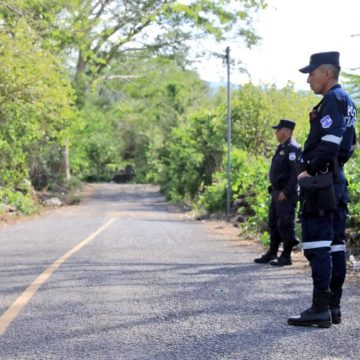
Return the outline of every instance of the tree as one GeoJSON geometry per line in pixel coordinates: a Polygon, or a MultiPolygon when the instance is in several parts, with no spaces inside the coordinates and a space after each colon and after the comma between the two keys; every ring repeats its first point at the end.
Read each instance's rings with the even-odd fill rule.
{"type": "Polygon", "coordinates": [[[24,17],[29,25],[43,40],[43,46],[53,49],[62,49],[76,57],[76,67],[75,76],[76,82],[82,89],[99,77],[113,60],[120,59],[136,53],[158,54],[170,56],[182,54],[182,59],[186,60],[187,49],[191,41],[199,41],[205,38],[211,38],[217,41],[223,41],[230,36],[244,41],[247,46],[253,46],[258,40],[251,24],[255,12],[266,7],[265,0],[224,0],[216,2],[208,0],[175,1],[171,0],[74,0],[70,2],[65,0],[13,0],[12,2],[0,1],[5,22],[12,23],[24,17]]]}
{"type": "Polygon", "coordinates": [[[34,160],[44,148],[51,144],[61,145],[65,137],[69,136],[70,130],[75,123],[73,103],[73,91],[68,76],[64,73],[59,59],[48,51],[38,46],[38,36],[30,30],[25,19],[19,19],[10,28],[5,23],[1,23],[0,42],[0,142],[2,165],[0,171],[0,186],[17,190],[26,190],[25,182],[33,173],[34,160]]]}
{"type": "Polygon", "coordinates": [[[62,39],[63,45],[73,48],[77,54],[76,72],[75,76],[77,84],[81,87],[97,78],[112,61],[118,59],[123,59],[136,53],[159,54],[170,56],[181,53],[185,54],[190,40],[197,40],[207,37],[211,37],[218,41],[224,40],[229,34],[244,39],[248,46],[254,45],[258,39],[252,28],[251,22],[254,11],[265,7],[264,0],[225,0],[217,2],[206,0],[180,1],[160,0],[135,0],[131,1],[115,0],[100,1],[89,0],[80,2],[78,7],[69,11],[66,27],[66,32],[71,40],[62,39]]]}
{"type": "Polygon", "coordinates": [[[85,126],[74,146],[71,161],[76,167],[76,171],[81,172],[85,170],[84,165],[88,163],[87,171],[94,175],[92,163],[86,155],[89,148],[88,143],[92,142],[92,152],[94,148],[94,140],[98,145],[98,156],[104,158],[110,149],[114,149],[110,158],[103,171],[111,179],[119,169],[131,164],[135,169],[137,181],[155,181],[158,171],[157,166],[158,160],[169,139],[171,131],[185,122],[190,112],[207,105],[208,87],[198,76],[195,72],[184,70],[173,61],[163,57],[157,57],[150,59],[138,59],[137,63],[125,64],[116,61],[106,72],[104,76],[118,72],[124,66],[133,72],[135,68],[144,76],[135,77],[120,82],[115,78],[99,84],[92,92],[87,94],[82,112],[84,118],[85,126]],[[99,138],[99,134],[106,138],[107,146],[99,138]]]}
{"type": "MultiPolygon", "coordinates": [[[[32,28],[36,30],[43,40],[42,46],[76,56],[74,76],[77,92],[78,106],[82,106],[85,93],[93,82],[99,78],[114,60],[130,63],[129,60],[138,58],[140,53],[145,57],[161,54],[181,60],[184,65],[190,41],[198,41],[206,37],[211,37],[217,41],[221,41],[230,36],[243,39],[248,46],[254,45],[258,39],[252,27],[252,17],[256,11],[266,7],[265,0],[224,0],[216,2],[209,0],[176,1],[170,0],[77,0],[70,2],[63,0],[15,0],[10,4],[2,0],[6,10],[4,20],[12,22],[19,18],[25,17],[32,28]]],[[[65,158],[65,166],[68,174],[69,160],[65,158]]],[[[118,75],[133,75],[128,73],[118,75]]]]}

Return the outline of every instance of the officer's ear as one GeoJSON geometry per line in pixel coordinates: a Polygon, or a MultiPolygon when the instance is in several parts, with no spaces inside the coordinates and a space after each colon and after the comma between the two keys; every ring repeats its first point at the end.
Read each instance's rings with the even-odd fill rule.
{"type": "Polygon", "coordinates": [[[334,79],[338,78],[339,69],[341,68],[337,67],[336,67],[330,64],[324,64],[320,66],[319,69],[324,76],[328,79],[330,79],[334,78],[334,79]]]}

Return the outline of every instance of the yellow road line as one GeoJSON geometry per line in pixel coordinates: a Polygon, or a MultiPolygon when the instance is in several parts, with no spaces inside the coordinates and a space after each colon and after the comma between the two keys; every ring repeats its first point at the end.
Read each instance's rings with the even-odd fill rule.
{"type": "Polygon", "coordinates": [[[70,250],[63,255],[46,268],[46,270],[37,277],[32,284],[27,287],[24,291],[11,305],[3,314],[0,318],[0,336],[3,335],[10,324],[16,317],[20,312],[25,305],[29,302],[41,285],[45,283],[50,276],[56,271],[56,269],[74,254],[91,241],[114,222],[116,218],[112,218],[106,223],[97,230],[75,246],[70,250]]]}

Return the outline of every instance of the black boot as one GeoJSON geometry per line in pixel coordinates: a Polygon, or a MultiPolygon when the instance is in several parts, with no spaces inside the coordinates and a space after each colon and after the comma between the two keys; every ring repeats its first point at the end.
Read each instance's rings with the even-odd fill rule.
{"type": "Polygon", "coordinates": [[[342,295],[342,289],[338,289],[336,290],[331,290],[330,297],[330,308],[332,319],[332,323],[335,324],[340,324],[341,322],[341,318],[340,303],[342,295]]]}
{"type": "Polygon", "coordinates": [[[332,320],[333,325],[334,324],[340,324],[341,322],[341,313],[340,306],[338,307],[332,307],[330,308],[332,320]]]}
{"type": "Polygon", "coordinates": [[[270,250],[267,252],[259,258],[254,259],[254,262],[257,263],[264,264],[268,263],[272,260],[276,259],[277,257],[277,250],[275,253],[274,250],[270,250]]]}
{"type": "Polygon", "coordinates": [[[330,291],[314,291],[313,296],[313,303],[311,307],[300,314],[300,316],[295,317],[291,317],[287,320],[289,325],[300,326],[316,326],[320,328],[329,328],[332,324],[331,314],[329,309],[330,295],[330,291]]]}
{"type": "Polygon", "coordinates": [[[285,244],[284,245],[284,249],[279,258],[274,260],[270,261],[270,265],[275,266],[281,267],[284,266],[292,265],[291,256],[291,254],[293,247],[299,244],[299,241],[295,239],[285,244]]]}
{"type": "Polygon", "coordinates": [[[277,259],[270,261],[270,265],[280,267],[290,265],[292,265],[292,262],[290,256],[285,256],[282,254],[281,254],[278,259],[277,259]]]}

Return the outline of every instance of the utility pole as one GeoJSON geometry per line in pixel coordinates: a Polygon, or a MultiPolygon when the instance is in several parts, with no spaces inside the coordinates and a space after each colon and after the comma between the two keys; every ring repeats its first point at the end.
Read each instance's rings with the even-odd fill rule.
{"type": "Polygon", "coordinates": [[[227,151],[227,189],[227,215],[230,216],[231,210],[231,105],[230,82],[230,47],[227,47],[226,50],[226,57],[225,55],[227,66],[227,151]]]}

